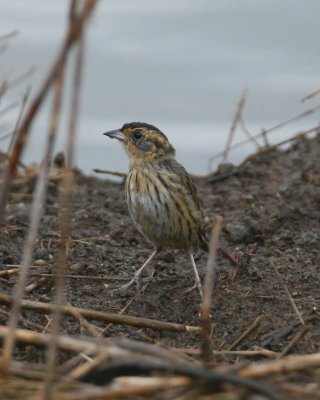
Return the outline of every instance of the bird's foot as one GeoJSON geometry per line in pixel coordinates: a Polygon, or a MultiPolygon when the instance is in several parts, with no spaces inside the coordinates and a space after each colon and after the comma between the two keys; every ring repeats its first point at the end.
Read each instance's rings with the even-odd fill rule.
{"type": "Polygon", "coordinates": [[[148,277],[142,279],[140,274],[135,274],[131,280],[129,282],[114,289],[110,290],[109,294],[113,295],[117,293],[124,293],[128,290],[132,288],[134,285],[137,290],[138,290],[142,287],[140,286],[146,282],[150,282],[153,277],[155,270],[153,269],[152,268],[151,272],[148,277]]]}
{"type": "Polygon", "coordinates": [[[140,288],[141,284],[141,277],[137,275],[134,275],[132,279],[127,283],[111,290],[110,291],[109,293],[112,295],[119,293],[124,293],[132,287],[134,286],[138,289],[140,288]]]}

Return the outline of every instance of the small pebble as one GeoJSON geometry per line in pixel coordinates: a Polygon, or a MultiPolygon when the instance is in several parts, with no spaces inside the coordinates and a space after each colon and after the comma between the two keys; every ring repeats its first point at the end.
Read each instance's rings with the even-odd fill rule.
{"type": "Polygon", "coordinates": [[[47,264],[47,262],[46,261],[42,259],[39,259],[33,262],[34,267],[35,266],[46,266],[47,264]]]}

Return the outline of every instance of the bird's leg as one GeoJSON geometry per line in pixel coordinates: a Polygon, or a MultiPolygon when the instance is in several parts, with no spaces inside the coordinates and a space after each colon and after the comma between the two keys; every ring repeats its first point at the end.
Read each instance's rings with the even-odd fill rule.
{"type": "Polygon", "coordinates": [[[129,283],[132,281],[136,282],[135,283],[139,281],[141,275],[149,266],[149,265],[154,258],[158,254],[160,250],[159,249],[155,249],[148,259],[145,262],[140,268],[138,271],[136,271],[133,278],[129,283]]]}
{"type": "Polygon", "coordinates": [[[133,277],[127,284],[123,285],[116,289],[112,290],[112,292],[121,291],[125,291],[130,288],[134,285],[137,285],[139,288],[141,274],[149,267],[149,265],[154,258],[159,253],[160,249],[155,249],[148,259],[145,262],[135,273],[133,277]]]}
{"type": "Polygon", "coordinates": [[[199,291],[199,293],[202,300],[203,297],[203,293],[200,279],[193,255],[191,250],[189,254],[191,260],[195,276],[196,285],[199,291]]]}

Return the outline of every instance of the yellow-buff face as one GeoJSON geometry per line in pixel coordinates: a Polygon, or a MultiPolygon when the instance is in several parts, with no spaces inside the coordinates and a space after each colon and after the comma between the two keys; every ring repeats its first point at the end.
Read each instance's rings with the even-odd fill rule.
{"type": "Polygon", "coordinates": [[[175,157],[175,150],[166,137],[159,129],[152,125],[144,123],[134,122],[132,123],[124,124],[122,128],[104,133],[104,135],[117,139],[121,141],[131,162],[138,161],[143,161],[154,160],[158,158],[171,157],[175,157]]]}

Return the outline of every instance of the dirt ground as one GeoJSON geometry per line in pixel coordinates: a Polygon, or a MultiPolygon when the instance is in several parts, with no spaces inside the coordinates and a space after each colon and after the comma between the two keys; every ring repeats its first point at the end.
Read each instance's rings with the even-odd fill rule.
{"type": "MultiPolygon", "coordinates": [[[[299,320],[272,265],[272,259],[286,284],[306,324],[311,324],[308,332],[289,352],[302,354],[320,351],[320,166],[320,135],[312,139],[299,139],[287,150],[275,150],[249,162],[235,175],[209,183],[200,178],[196,181],[210,233],[213,217],[218,214],[224,219],[221,241],[239,261],[239,265],[233,265],[222,254],[218,254],[218,280],[212,307],[212,317],[215,325],[212,333],[214,349],[227,349],[260,316],[260,324],[236,346],[235,351],[260,347],[280,353],[301,329],[299,320]]],[[[192,325],[199,325],[199,295],[197,290],[189,290],[194,284],[192,267],[187,255],[177,251],[163,251],[156,261],[154,278],[143,285],[139,295],[134,287],[124,294],[111,295],[109,288],[115,288],[127,281],[152,252],[152,246],[137,233],[129,217],[124,197],[124,184],[110,181],[106,178],[85,176],[78,170],[72,208],[72,224],[69,243],[67,280],[65,286],[67,301],[74,306],[118,313],[134,297],[124,314],[192,325]]],[[[5,225],[1,231],[0,250],[1,270],[9,269],[8,265],[20,264],[24,239],[29,226],[30,204],[35,181],[35,168],[21,173],[14,182],[6,215],[5,225]]],[[[57,261],[60,240],[58,179],[52,177],[33,259],[42,265],[32,268],[28,283],[39,282],[39,274],[52,273],[57,261]]],[[[123,336],[138,340],[179,348],[200,348],[201,339],[198,335],[112,325],[105,332],[106,337],[123,336]]],[[[26,294],[24,298],[46,302],[54,302],[54,291],[52,279],[48,278],[37,287],[26,294]]],[[[41,331],[49,322],[46,315],[24,310],[20,327],[41,331]]],[[[77,336],[90,334],[74,318],[64,317],[62,329],[64,333],[77,336]]],[[[43,352],[20,345],[14,354],[18,360],[31,361],[43,360],[43,352]]],[[[1,293],[11,295],[17,277],[13,275],[0,280],[1,293]]],[[[204,278],[207,257],[205,253],[197,263],[201,278],[204,278]]],[[[0,323],[6,325],[8,306],[0,304],[0,323]]],[[[224,356],[215,360],[234,363],[239,359],[235,356],[224,356]]],[[[314,375],[304,373],[302,380],[312,382],[314,375]]],[[[93,320],[94,325],[104,328],[108,324],[93,320]]],[[[104,168],[112,168],[107,159],[104,168]]],[[[223,172],[217,170],[215,177],[223,172]]]]}

